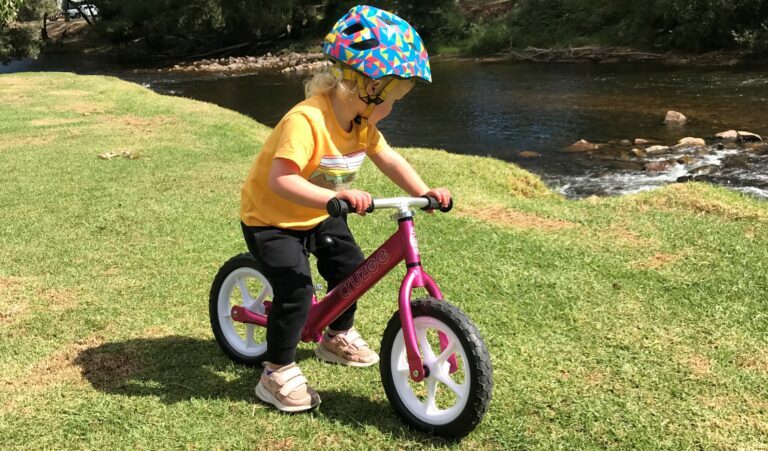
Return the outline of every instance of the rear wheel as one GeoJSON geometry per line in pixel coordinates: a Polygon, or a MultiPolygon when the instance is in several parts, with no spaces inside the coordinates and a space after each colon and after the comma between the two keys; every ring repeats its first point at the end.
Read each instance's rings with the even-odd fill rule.
{"type": "Polygon", "coordinates": [[[219,270],[212,284],[209,302],[209,314],[212,329],[217,342],[224,352],[235,362],[249,366],[261,364],[267,358],[266,327],[234,321],[231,314],[232,307],[238,305],[260,315],[265,315],[265,301],[271,300],[273,293],[269,282],[259,271],[255,260],[250,253],[243,253],[228,260],[219,270]]]}
{"type": "Polygon", "coordinates": [[[459,438],[469,434],[481,421],[489,406],[492,394],[492,368],[489,353],[475,325],[456,307],[432,297],[412,302],[411,306],[418,345],[427,376],[420,383],[411,380],[399,314],[395,313],[389,322],[382,339],[380,371],[387,397],[398,415],[406,422],[418,429],[446,437],[459,438]],[[448,341],[445,351],[441,351],[439,335],[442,331],[448,341]],[[450,358],[454,354],[457,365],[455,371],[451,371],[450,358]]]}

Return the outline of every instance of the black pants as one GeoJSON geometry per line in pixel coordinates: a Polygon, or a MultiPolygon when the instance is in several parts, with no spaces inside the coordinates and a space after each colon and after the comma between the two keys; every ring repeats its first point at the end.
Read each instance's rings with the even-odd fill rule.
{"type": "MultiPolygon", "coordinates": [[[[317,267],[320,274],[326,281],[330,290],[352,273],[364,259],[361,249],[357,246],[344,218],[328,218],[311,230],[302,231],[269,227],[252,227],[242,224],[243,234],[249,250],[258,262],[259,268],[272,286],[274,297],[267,324],[268,360],[275,364],[288,364],[295,360],[296,349],[301,337],[301,332],[307,319],[313,293],[313,285],[308,257],[311,252],[317,259],[317,267]],[[330,237],[333,245],[327,246],[323,237],[330,237]]],[[[328,326],[334,330],[346,330],[352,327],[357,304],[353,304],[328,326]]]]}

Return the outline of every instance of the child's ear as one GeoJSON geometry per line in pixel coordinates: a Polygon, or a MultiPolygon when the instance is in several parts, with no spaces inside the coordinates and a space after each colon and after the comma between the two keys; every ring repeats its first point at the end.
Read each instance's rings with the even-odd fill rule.
{"type": "Polygon", "coordinates": [[[368,96],[373,96],[378,92],[381,85],[381,80],[371,80],[366,87],[366,91],[368,96]]]}

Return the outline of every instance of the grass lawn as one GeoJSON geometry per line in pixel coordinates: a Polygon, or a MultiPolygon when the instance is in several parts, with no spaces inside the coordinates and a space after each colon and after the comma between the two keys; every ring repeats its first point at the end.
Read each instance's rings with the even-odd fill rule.
{"type": "MultiPolygon", "coordinates": [[[[674,185],[652,192],[618,198],[567,201],[550,192],[536,177],[504,162],[425,149],[401,149],[429,184],[452,187],[458,207],[449,215],[416,216],[423,261],[448,298],[471,317],[484,335],[494,364],[494,398],[484,422],[461,443],[449,443],[410,430],[400,422],[386,400],[377,368],[357,369],[323,364],[312,356],[313,345],[301,344],[298,362],[324,401],[315,414],[283,415],[258,404],[253,389],[260,371],[231,364],[214,342],[208,320],[208,288],[218,268],[228,257],[245,250],[238,219],[240,186],[269,129],[244,116],[209,104],[166,96],[111,78],[50,73],[0,75],[0,444],[5,449],[87,448],[194,449],[405,449],[441,447],[464,449],[664,449],[768,449],[768,204],[731,191],[702,184],[674,185]],[[106,152],[128,155],[105,160],[97,156],[106,152]]],[[[357,326],[375,348],[395,305],[402,269],[398,268],[362,299],[357,326]]],[[[396,227],[386,213],[349,219],[365,252],[375,249],[396,227]]],[[[368,162],[358,185],[380,197],[399,194],[368,162]]]]}

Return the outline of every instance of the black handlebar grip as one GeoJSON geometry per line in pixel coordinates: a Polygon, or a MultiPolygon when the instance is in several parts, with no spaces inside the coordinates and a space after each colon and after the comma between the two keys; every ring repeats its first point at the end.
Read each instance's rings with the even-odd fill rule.
{"type": "Polygon", "coordinates": [[[333,197],[327,202],[326,209],[328,213],[331,217],[339,217],[348,213],[352,206],[345,200],[333,197]]]}
{"type": "MultiPolygon", "coordinates": [[[[329,200],[326,206],[326,210],[331,217],[339,217],[345,215],[354,210],[352,206],[348,201],[334,197],[329,200]]],[[[365,211],[367,213],[372,213],[375,207],[373,201],[365,211]]]]}
{"type": "Polygon", "coordinates": [[[437,199],[433,197],[425,195],[421,197],[428,199],[428,205],[421,210],[432,210],[437,209],[442,212],[446,213],[450,211],[453,207],[453,199],[449,200],[449,205],[446,207],[442,207],[437,199]]]}

